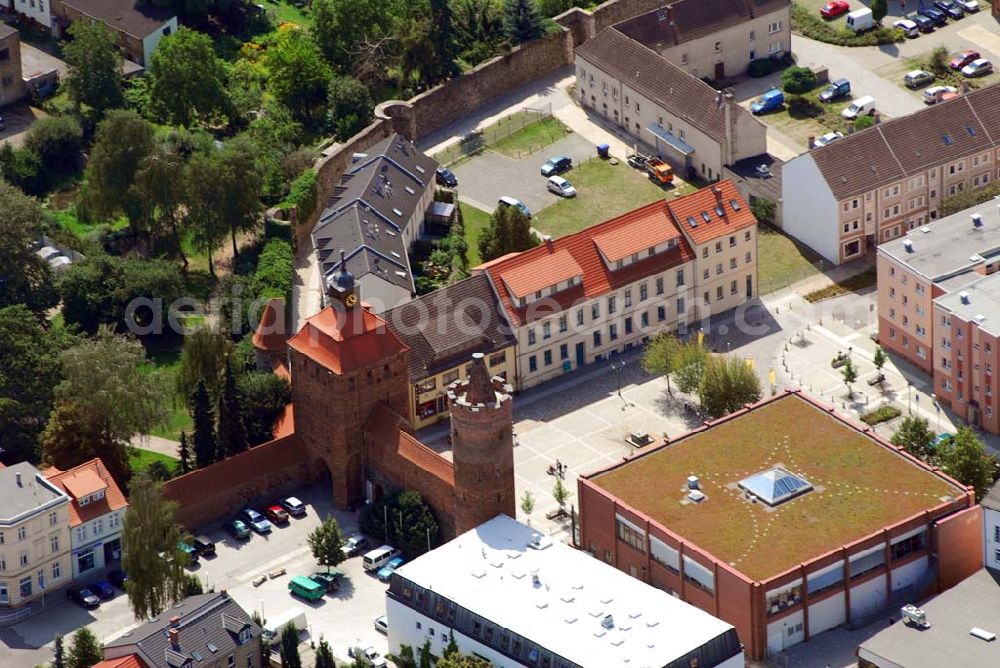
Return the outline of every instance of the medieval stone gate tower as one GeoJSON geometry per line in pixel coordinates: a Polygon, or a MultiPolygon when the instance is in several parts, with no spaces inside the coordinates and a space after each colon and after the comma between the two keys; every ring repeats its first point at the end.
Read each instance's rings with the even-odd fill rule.
{"type": "Polygon", "coordinates": [[[511,387],[499,378],[490,378],[482,353],[475,353],[471,363],[467,380],[453,382],[448,391],[451,419],[451,435],[455,480],[455,530],[459,535],[500,514],[516,517],[516,504],[514,475],[511,387]]]}

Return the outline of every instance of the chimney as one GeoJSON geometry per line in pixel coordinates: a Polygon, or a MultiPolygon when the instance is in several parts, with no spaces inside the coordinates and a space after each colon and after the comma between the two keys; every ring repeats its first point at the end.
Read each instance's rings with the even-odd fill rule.
{"type": "Polygon", "coordinates": [[[809,136],[808,139],[808,148],[811,149],[815,147],[815,136],[809,136]]]}
{"type": "Polygon", "coordinates": [[[226,589],[221,589],[219,592],[221,598],[228,598],[228,593],[226,589]]]}
{"type": "Polygon", "coordinates": [[[723,198],[721,189],[717,184],[712,187],[712,192],[715,197],[717,205],[725,211],[724,206],[723,198]]]}
{"type": "Polygon", "coordinates": [[[546,247],[549,252],[554,252],[554,245],[553,240],[551,236],[546,236],[545,241],[546,247]]]}
{"type": "Polygon", "coordinates": [[[180,651],[179,636],[179,630],[175,628],[169,628],[169,637],[171,648],[176,651],[180,651]]]}
{"type": "Polygon", "coordinates": [[[171,628],[176,628],[179,626],[180,618],[179,616],[174,616],[169,619],[169,624],[171,628]]]}
{"type": "Polygon", "coordinates": [[[18,487],[22,487],[22,477],[21,472],[15,472],[15,475],[16,483],[18,487]]]}
{"type": "Polygon", "coordinates": [[[726,164],[732,165],[735,161],[735,147],[733,109],[733,96],[728,92],[724,91],[722,95],[722,107],[724,115],[725,127],[725,137],[726,141],[725,152],[726,164]]]}

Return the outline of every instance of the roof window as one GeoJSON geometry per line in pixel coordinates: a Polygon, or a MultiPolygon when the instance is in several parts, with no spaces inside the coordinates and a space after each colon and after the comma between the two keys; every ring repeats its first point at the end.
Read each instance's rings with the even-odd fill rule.
{"type": "Polygon", "coordinates": [[[970,137],[975,137],[976,133],[975,129],[971,126],[967,126],[967,131],[970,137]]]}
{"type": "Polygon", "coordinates": [[[953,142],[953,140],[949,133],[945,133],[942,138],[945,145],[951,145],[953,142]]]}
{"type": "Polygon", "coordinates": [[[700,213],[703,220],[706,224],[710,222],[710,215],[708,212],[704,211],[700,213]]]}
{"type": "Polygon", "coordinates": [[[692,216],[689,216],[687,220],[690,227],[695,228],[697,227],[697,223],[696,219],[692,216]]]}
{"type": "Polygon", "coordinates": [[[738,202],[734,199],[733,198],[730,202],[731,206],[734,211],[739,211],[741,208],[738,202]]]}

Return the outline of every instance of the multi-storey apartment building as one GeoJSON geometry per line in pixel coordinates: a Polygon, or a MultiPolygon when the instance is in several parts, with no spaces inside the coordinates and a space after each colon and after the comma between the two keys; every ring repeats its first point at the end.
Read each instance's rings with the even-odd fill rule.
{"type": "Polygon", "coordinates": [[[0,21],[0,107],[10,104],[26,96],[27,92],[21,70],[20,37],[18,30],[0,21]]]}
{"type": "Polygon", "coordinates": [[[994,200],[910,231],[904,237],[879,246],[877,259],[878,285],[879,342],[885,349],[904,358],[933,376],[937,401],[964,419],[993,433],[1000,433],[995,397],[999,390],[993,369],[999,364],[997,337],[1000,332],[1000,283],[994,274],[1000,266],[1000,213],[994,200]]]}
{"type": "Polygon", "coordinates": [[[988,568],[1000,571],[1000,483],[996,483],[980,501],[983,512],[983,565],[988,568]]]}
{"type": "Polygon", "coordinates": [[[653,336],[731,309],[756,296],[757,251],[755,218],[731,182],[725,181],[672,201],[658,201],[576,233],[555,239],[523,253],[505,256],[476,269],[489,275],[517,341],[516,386],[524,389],[591,362],[598,362],[647,341],[653,336]]]}
{"type": "Polygon", "coordinates": [[[121,558],[121,534],[128,501],[102,462],[98,457],[66,471],[61,471],[54,467],[43,471],[46,478],[70,496],[71,502],[69,506],[69,525],[71,534],[72,568],[72,578],[89,577],[109,564],[121,558]]]}
{"type": "Polygon", "coordinates": [[[69,561],[70,540],[68,515],[70,499],[62,490],[50,482],[32,465],[24,462],[0,470],[0,609],[22,607],[43,596],[47,589],[55,589],[69,582],[71,573],[69,561]]]}
{"type": "Polygon", "coordinates": [[[723,166],[766,153],[766,126],[728,97],[614,27],[609,27],[576,48],[576,93],[582,106],[606,118],[638,140],[650,146],[662,157],[682,171],[681,176],[695,175],[711,181],[721,178],[723,166]]]}
{"type": "Polygon", "coordinates": [[[757,59],[782,56],[790,49],[791,41],[790,1],[786,0],[675,0],[659,8],[639,15],[615,25],[615,29],[653,50],[694,77],[719,80],[743,74],[750,62],[757,59]]]}
{"type": "Polygon", "coordinates": [[[786,163],[782,171],[783,229],[834,263],[839,263],[863,256],[879,244],[896,239],[939,216],[942,200],[963,190],[983,186],[1000,177],[1000,87],[990,86],[903,117],[884,122],[820,148],[816,148],[786,163]]]}

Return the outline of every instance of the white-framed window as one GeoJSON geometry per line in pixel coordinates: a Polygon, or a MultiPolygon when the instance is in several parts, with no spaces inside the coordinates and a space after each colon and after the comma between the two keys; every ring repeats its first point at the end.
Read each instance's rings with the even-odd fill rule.
{"type": "Polygon", "coordinates": [[[768,30],[769,34],[773,34],[782,30],[783,26],[783,22],[779,20],[780,21],[776,21],[769,23],[768,30]]]}
{"type": "Polygon", "coordinates": [[[782,42],[778,41],[779,42],[773,42],[769,44],[768,49],[768,54],[773,54],[778,53],[782,51],[782,42]]]}
{"type": "Polygon", "coordinates": [[[50,526],[55,526],[58,521],[58,516],[57,512],[54,511],[49,513],[49,522],[50,526]]]}
{"type": "Polygon", "coordinates": [[[18,538],[19,540],[23,540],[26,538],[27,534],[27,528],[23,526],[22,526],[18,528],[18,538]]]}
{"type": "Polygon", "coordinates": [[[58,535],[50,536],[50,543],[52,553],[58,552],[59,548],[59,539],[58,535]]]}
{"type": "Polygon", "coordinates": [[[28,564],[28,555],[27,551],[22,551],[19,556],[19,563],[22,568],[28,564]]]}
{"type": "Polygon", "coordinates": [[[57,580],[61,578],[61,565],[58,561],[52,564],[52,579],[53,581],[57,580]]]}
{"type": "Polygon", "coordinates": [[[80,543],[86,539],[86,525],[81,525],[77,527],[76,533],[77,535],[77,539],[80,543]]]}

